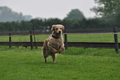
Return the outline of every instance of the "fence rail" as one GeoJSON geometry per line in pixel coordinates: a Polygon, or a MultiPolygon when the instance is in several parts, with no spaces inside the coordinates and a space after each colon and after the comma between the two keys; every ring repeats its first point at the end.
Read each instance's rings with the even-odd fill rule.
{"type": "MultiPolygon", "coordinates": [[[[118,49],[120,48],[119,44],[120,46],[120,43],[118,43],[118,38],[117,34],[120,34],[118,33],[117,32],[117,28],[114,28],[114,33],[108,33],[110,34],[114,34],[114,41],[116,42],[68,42],[67,39],[67,34],[69,34],[65,32],[64,34],[65,48],[67,49],[69,47],[77,47],[92,48],[115,48],[115,50],[118,54],[118,49]]],[[[30,41],[31,42],[12,42],[12,37],[10,32],[9,35],[9,42],[0,42],[0,46],[10,46],[8,47],[15,46],[22,46],[26,47],[31,46],[31,49],[33,49],[34,45],[37,49],[37,46],[43,46],[43,42],[36,42],[35,37],[35,34],[33,33],[35,32],[29,31],[30,41]],[[31,36],[33,35],[34,35],[34,36],[31,36]],[[34,41],[33,38],[34,37],[34,41]]]]}
{"type": "MultiPolygon", "coordinates": [[[[115,43],[113,42],[67,42],[69,48],[70,47],[78,47],[91,48],[115,48],[115,43]]],[[[27,47],[31,46],[31,42],[0,42],[0,46],[20,46],[27,47]]],[[[43,46],[43,42],[33,42],[33,46],[43,46]]],[[[119,45],[120,45],[120,43],[118,43],[119,45]]],[[[119,47],[120,47],[120,46],[119,46],[119,47]]]]}

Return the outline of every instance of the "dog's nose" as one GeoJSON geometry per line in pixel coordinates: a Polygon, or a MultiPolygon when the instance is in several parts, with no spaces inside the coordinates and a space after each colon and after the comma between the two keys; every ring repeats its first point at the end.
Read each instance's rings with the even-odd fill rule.
{"type": "Polygon", "coordinates": [[[60,34],[61,34],[61,31],[57,32],[60,34]]]}

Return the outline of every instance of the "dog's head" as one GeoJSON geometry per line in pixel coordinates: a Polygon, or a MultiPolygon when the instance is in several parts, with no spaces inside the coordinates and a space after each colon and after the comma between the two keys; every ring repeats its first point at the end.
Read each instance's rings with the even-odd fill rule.
{"type": "Polygon", "coordinates": [[[55,34],[62,34],[62,33],[64,30],[64,26],[59,24],[57,25],[52,25],[52,26],[51,30],[54,31],[55,34]]]}

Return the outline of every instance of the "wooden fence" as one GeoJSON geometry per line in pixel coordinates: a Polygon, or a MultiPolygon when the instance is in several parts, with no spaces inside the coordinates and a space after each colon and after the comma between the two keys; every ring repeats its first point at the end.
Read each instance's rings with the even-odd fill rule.
{"type": "MultiPolygon", "coordinates": [[[[65,43],[64,41],[65,45],[66,50],[68,47],[77,47],[92,48],[115,48],[115,51],[118,53],[120,43],[118,43],[118,41],[117,28],[114,28],[114,41],[116,42],[68,42],[67,39],[67,33],[64,34],[64,37],[65,41],[64,39],[65,43]]],[[[30,42],[12,42],[11,38],[12,40],[11,33],[9,33],[9,42],[0,42],[0,46],[10,46],[8,47],[15,46],[22,46],[26,47],[30,46],[32,50],[34,46],[37,48],[37,46],[43,46],[43,42],[37,42],[35,41],[34,43],[33,39],[33,35],[34,31],[32,34],[32,31],[29,31],[30,38],[30,42]]]]}

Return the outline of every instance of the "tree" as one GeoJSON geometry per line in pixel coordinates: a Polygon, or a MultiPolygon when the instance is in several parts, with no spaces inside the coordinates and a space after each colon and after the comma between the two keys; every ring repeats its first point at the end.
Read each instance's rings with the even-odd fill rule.
{"type": "Polygon", "coordinates": [[[94,0],[96,4],[97,2],[98,6],[96,7],[92,7],[94,8],[90,9],[98,15],[105,16],[105,15],[116,14],[116,10],[117,12],[120,7],[119,2],[120,4],[120,1],[118,0],[94,0]]]}
{"type": "Polygon", "coordinates": [[[32,18],[32,16],[28,15],[24,15],[21,13],[19,13],[12,11],[13,10],[8,7],[4,6],[2,7],[1,5],[0,10],[0,22],[12,21],[16,21],[27,20],[31,20],[32,18]]]}
{"type": "Polygon", "coordinates": [[[97,7],[93,7],[91,10],[96,13],[96,15],[100,16],[107,19],[109,21],[113,22],[113,21],[118,23],[119,21],[120,23],[120,7],[119,3],[120,5],[120,0],[95,0],[95,4],[96,3],[99,5],[97,7]]]}
{"type": "Polygon", "coordinates": [[[80,10],[76,9],[72,9],[67,15],[68,16],[64,18],[66,19],[70,19],[68,20],[75,19],[81,19],[85,18],[83,14],[80,10]]]}

